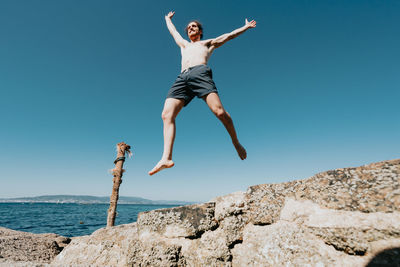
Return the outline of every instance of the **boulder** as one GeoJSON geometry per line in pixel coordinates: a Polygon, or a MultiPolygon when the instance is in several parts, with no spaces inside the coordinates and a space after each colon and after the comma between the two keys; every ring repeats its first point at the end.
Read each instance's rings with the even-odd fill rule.
{"type": "Polygon", "coordinates": [[[216,198],[207,203],[140,213],[137,223],[101,229],[89,236],[76,238],[51,262],[56,266],[63,265],[126,266],[319,266],[400,266],[400,159],[375,163],[355,168],[345,168],[320,173],[307,179],[277,184],[263,184],[250,187],[246,192],[238,192],[216,198]]]}
{"type": "Polygon", "coordinates": [[[22,232],[0,227],[0,264],[7,265],[21,266],[32,265],[40,265],[50,263],[70,241],[70,239],[65,237],[54,234],[37,234],[22,232]]]}

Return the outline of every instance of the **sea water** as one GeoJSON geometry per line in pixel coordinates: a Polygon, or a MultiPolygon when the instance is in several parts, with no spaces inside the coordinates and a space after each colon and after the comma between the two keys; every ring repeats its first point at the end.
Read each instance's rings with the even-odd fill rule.
{"type": "MultiPolygon", "coordinates": [[[[15,230],[36,233],[54,233],[68,237],[88,235],[100,228],[105,227],[107,222],[107,211],[110,204],[85,204],[65,203],[61,204],[51,203],[0,203],[0,226],[15,230]]],[[[132,223],[136,221],[139,212],[165,208],[175,207],[177,205],[154,205],[132,204],[119,204],[117,208],[117,213],[115,225],[132,223]]]]}

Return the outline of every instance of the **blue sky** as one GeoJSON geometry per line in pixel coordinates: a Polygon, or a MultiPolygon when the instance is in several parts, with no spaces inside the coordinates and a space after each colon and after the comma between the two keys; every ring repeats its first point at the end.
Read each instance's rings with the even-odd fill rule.
{"type": "Polygon", "coordinates": [[[120,190],[120,195],[159,199],[173,199],[195,201],[206,201],[216,196],[244,190],[250,185],[303,179],[325,170],[361,165],[383,160],[399,158],[400,114],[399,102],[400,96],[400,1],[204,1],[198,2],[176,1],[100,1],[2,0],[0,4],[0,116],[2,124],[0,135],[0,197],[33,196],[47,194],[79,194],[105,196],[111,193],[112,177],[106,170],[113,168],[116,142],[124,141],[133,147],[134,157],[125,162],[126,171],[120,190]],[[161,157],[163,143],[161,113],[166,94],[180,70],[180,52],[165,26],[164,15],[171,10],[176,11],[173,21],[180,32],[191,19],[198,19],[204,24],[204,38],[213,38],[242,26],[245,18],[255,19],[258,26],[215,50],[209,62],[223,103],[233,119],[241,142],[248,150],[248,159],[240,161],[223,126],[200,99],[193,100],[180,114],[177,120],[177,133],[174,154],[175,167],[150,177],[147,173],[161,157]]]}

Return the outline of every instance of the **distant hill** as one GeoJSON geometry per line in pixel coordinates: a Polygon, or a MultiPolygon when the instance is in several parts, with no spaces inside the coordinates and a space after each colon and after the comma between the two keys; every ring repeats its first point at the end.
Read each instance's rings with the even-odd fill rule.
{"type": "MultiPolygon", "coordinates": [[[[110,197],[104,197],[81,195],[46,195],[42,196],[31,197],[9,198],[4,198],[0,199],[0,203],[27,203],[25,202],[34,203],[68,203],[91,204],[99,204],[103,203],[105,204],[110,203],[110,197]]],[[[194,202],[181,201],[169,200],[151,200],[138,197],[132,197],[120,196],[117,204],[146,204],[151,205],[162,204],[169,205],[167,204],[176,205],[183,205],[194,204],[194,202]]]]}

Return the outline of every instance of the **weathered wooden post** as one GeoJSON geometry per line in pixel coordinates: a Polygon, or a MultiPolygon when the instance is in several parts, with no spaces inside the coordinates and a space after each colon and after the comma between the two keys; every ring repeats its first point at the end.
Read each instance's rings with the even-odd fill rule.
{"type": "Polygon", "coordinates": [[[112,193],[110,199],[110,206],[108,210],[107,227],[114,226],[116,214],[118,198],[119,198],[119,188],[122,181],[122,176],[124,171],[123,168],[123,164],[125,160],[125,153],[128,153],[130,157],[132,154],[130,150],[130,146],[122,142],[117,144],[117,157],[114,162],[115,168],[111,170],[114,177],[113,180],[113,184],[112,193]]]}

